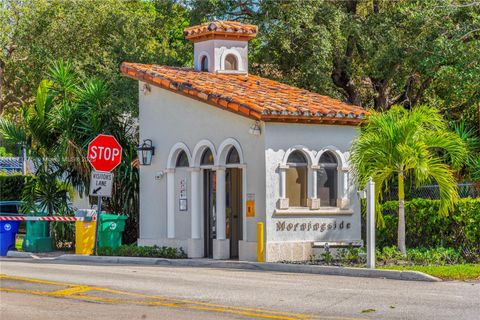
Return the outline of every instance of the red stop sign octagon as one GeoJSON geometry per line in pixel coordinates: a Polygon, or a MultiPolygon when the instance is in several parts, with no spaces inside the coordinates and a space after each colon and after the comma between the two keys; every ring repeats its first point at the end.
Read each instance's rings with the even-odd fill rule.
{"type": "Polygon", "coordinates": [[[118,142],[113,136],[109,135],[100,134],[89,143],[88,148],[88,160],[96,171],[110,172],[111,171],[120,164],[121,160],[122,152],[122,148],[118,142]]]}

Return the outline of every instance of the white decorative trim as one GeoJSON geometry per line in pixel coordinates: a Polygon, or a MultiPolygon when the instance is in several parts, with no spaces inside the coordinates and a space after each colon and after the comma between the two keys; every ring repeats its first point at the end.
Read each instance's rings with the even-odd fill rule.
{"type": "Polygon", "coordinates": [[[348,171],[348,163],[344,155],[340,150],[340,149],[334,146],[330,145],[326,147],[321,149],[316,155],[313,160],[313,164],[318,165],[319,163],[320,157],[321,157],[323,153],[329,151],[335,155],[338,162],[338,169],[342,171],[345,167],[348,171]]]}
{"type": "Polygon", "coordinates": [[[311,210],[306,207],[302,207],[294,208],[293,207],[286,209],[274,209],[274,215],[292,215],[290,216],[300,215],[351,215],[354,213],[352,209],[345,210],[335,207],[321,207],[316,210],[311,210]]]}
{"type": "Polygon", "coordinates": [[[238,71],[246,71],[244,67],[241,55],[239,54],[237,50],[233,49],[229,48],[231,49],[225,49],[222,53],[220,59],[220,70],[224,72],[227,72],[231,70],[225,70],[225,60],[227,56],[227,55],[231,54],[235,56],[237,60],[238,71]]]}
{"type": "Polygon", "coordinates": [[[203,139],[197,143],[193,151],[192,162],[189,166],[198,167],[200,166],[201,157],[203,153],[203,152],[206,148],[210,148],[211,151],[214,159],[214,166],[218,164],[215,163],[217,158],[216,154],[216,150],[213,143],[209,140],[203,139]]]}
{"type": "MultiPolygon", "coordinates": [[[[240,160],[240,164],[244,164],[244,160],[243,151],[239,142],[233,138],[227,138],[219,146],[217,155],[216,162],[219,165],[225,165],[226,163],[226,158],[231,148],[231,147],[235,147],[239,155],[240,160]]],[[[239,164],[235,164],[235,166],[239,166],[239,164]]]]}
{"type": "Polygon", "coordinates": [[[177,158],[179,154],[182,150],[186,153],[189,163],[190,166],[192,166],[192,157],[189,149],[186,145],[186,144],[182,142],[177,143],[171,147],[168,158],[167,163],[167,169],[171,169],[176,167],[176,164],[177,158]]]}
{"type": "Polygon", "coordinates": [[[287,198],[281,198],[279,199],[278,200],[278,204],[277,204],[279,209],[288,209],[289,207],[289,199],[287,198]]]}
{"type": "Polygon", "coordinates": [[[308,198],[307,201],[307,206],[312,210],[320,209],[320,199],[318,198],[308,198]]]}
{"type": "Polygon", "coordinates": [[[339,207],[341,209],[348,209],[348,208],[350,204],[350,200],[347,198],[341,198],[337,199],[337,207],[339,207]]]}
{"type": "Polygon", "coordinates": [[[202,51],[198,56],[198,58],[196,62],[196,70],[200,71],[201,69],[201,62],[203,57],[206,56],[208,61],[208,70],[210,73],[212,69],[213,70],[211,67],[213,62],[213,60],[211,60],[209,53],[206,51],[202,51]]]}
{"type": "Polygon", "coordinates": [[[297,145],[295,146],[290,148],[285,152],[284,156],[280,165],[282,166],[286,166],[288,169],[287,161],[288,163],[288,158],[292,152],[297,151],[299,151],[303,153],[307,160],[308,166],[310,167],[313,165],[315,156],[314,156],[313,152],[306,147],[302,145],[297,145]]]}

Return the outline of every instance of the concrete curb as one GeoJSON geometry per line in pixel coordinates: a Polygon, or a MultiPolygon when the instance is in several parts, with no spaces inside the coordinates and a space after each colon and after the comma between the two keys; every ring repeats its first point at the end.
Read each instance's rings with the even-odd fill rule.
{"type": "Polygon", "coordinates": [[[34,256],[33,254],[29,252],[17,251],[8,251],[7,253],[7,257],[18,258],[34,258],[34,256]]]}
{"type": "Polygon", "coordinates": [[[250,270],[279,272],[300,273],[357,277],[380,278],[396,280],[419,281],[437,282],[442,280],[424,273],[415,271],[408,271],[344,267],[290,264],[278,263],[263,263],[243,261],[216,260],[206,259],[175,259],[153,258],[107,256],[68,255],[63,255],[53,258],[53,260],[77,262],[124,264],[153,265],[162,265],[184,267],[199,267],[222,268],[250,270]]]}

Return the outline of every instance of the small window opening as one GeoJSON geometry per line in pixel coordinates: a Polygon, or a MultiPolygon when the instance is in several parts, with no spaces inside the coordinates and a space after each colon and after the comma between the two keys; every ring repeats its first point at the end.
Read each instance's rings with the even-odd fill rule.
{"type": "Polygon", "coordinates": [[[227,158],[226,163],[229,164],[239,164],[240,162],[240,160],[238,152],[235,147],[232,147],[229,151],[227,155],[227,158]]]}
{"type": "Polygon", "coordinates": [[[203,56],[201,60],[201,71],[208,71],[208,58],[207,56],[203,56]]]}
{"type": "Polygon", "coordinates": [[[287,164],[289,167],[286,172],[286,196],[289,200],[289,206],[294,207],[306,207],[307,203],[308,173],[308,164],[307,160],[303,154],[299,151],[293,151],[289,156],[287,160],[287,164]]]}
{"type": "Polygon", "coordinates": [[[213,155],[210,149],[207,148],[203,153],[202,156],[201,161],[201,165],[213,165],[214,163],[213,155]]]}
{"type": "Polygon", "coordinates": [[[228,54],[225,59],[225,70],[238,70],[238,64],[236,56],[232,54],[228,54]]]}
{"type": "Polygon", "coordinates": [[[176,167],[189,167],[189,163],[187,155],[185,151],[181,151],[179,155],[178,156],[176,163],[176,167]]]}
{"type": "Polygon", "coordinates": [[[320,200],[320,206],[331,206],[335,207],[337,204],[337,199],[338,169],[338,163],[336,158],[334,154],[330,152],[326,152],[321,155],[319,163],[320,169],[317,173],[317,196],[320,200]]]}

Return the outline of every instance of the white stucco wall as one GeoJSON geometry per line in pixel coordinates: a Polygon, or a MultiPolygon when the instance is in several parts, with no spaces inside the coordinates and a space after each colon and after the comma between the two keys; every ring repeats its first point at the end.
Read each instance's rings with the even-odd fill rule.
{"type": "MultiPolygon", "coordinates": [[[[278,206],[277,202],[280,197],[280,180],[279,165],[284,160],[286,152],[291,148],[297,146],[306,150],[314,160],[321,150],[327,149],[336,150],[348,159],[348,151],[352,141],[357,135],[357,127],[326,125],[267,123],[265,128],[266,160],[266,249],[267,261],[281,260],[285,259],[294,260],[300,260],[307,259],[312,252],[310,244],[314,241],[337,241],[360,240],[360,202],[357,195],[355,185],[344,186],[348,189],[349,207],[341,215],[337,213],[329,214],[320,210],[312,211],[307,208],[291,214],[276,214],[278,206]],[[277,231],[277,223],[283,223],[287,226],[291,223],[292,230],[277,231]],[[313,227],[317,222],[320,226],[319,230],[314,231],[313,227]],[[303,223],[307,230],[300,230],[303,223]],[[281,243],[288,243],[281,247],[277,244],[281,243]],[[343,229],[339,228],[343,220],[343,229]],[[350,229],[345,227],[350,223],[350,229]],[[322,226],[326,229],[321,232],[322,226]],[[353,213],[344,214],[349,211],[353,213]]],[[[309,174],[309,184],[312,183],[311,174],[309,174]]],[[[345,169],[349,164],[344,164],[345,169]]]]}
{"type": "MultiPolygon", "coordinates": [[[[139,90],[139,106],[140,140],[151,139],[156,150],[150,166],[140,166],[140,245],[162,245],[181,246],[185,249],[187,241],[190,235],[191,190],[190,172],[185,168],[177,168],[175,172],[175,239],[171,240],[167,239],[167,179],[165,174],[161,180],[155,180],[155,174],[160,171],[166,171],[168,159],[171,148],[179,142],[185,143],[191,155],[200,140],[209,140],[213,145],[216,153],[222,142],[228,138],[232,138],[238,141],[241,146],[246,170],[246,192],[255,194],[256,202],[256,218],[246,218],[247,232],[247,241],[256,241],[256,222],[265,220],[265,183],[264,166],[265,162],[264,143],[264,135],[254,136],[249,133],[249,127],[254,124],[253,120],[232,113],[170,91],[152,86],[151,93],[145,95],[139,90]],[[180,212],[178,208],[178,185],[181,177],[185,177],[187,181],[188,197],[188,212],[180,212]]],[[[202,237],[203,235],[203,220],[202,222],[202,237]]],[[[201,210],[203,218],[203,204],[201,210]]],[[[144,84],[140,82],[139,88],[144,84]]]]}
{"type": "Polygon", "coordinates": [[[237,58],[239,71],[248,72],[248,41],[226,40],[217,40],[210,40],[194,43],[194,65],[196,70],[200,70],[201,63],[201,59],[205,54],[208,58],[209,66],[208,71],[211,72],[215,72],[219,70],[223,70],[223,61],[226,55],[230,53],[234,54],[237,58]]]}
{"type": "MultiPolygon", "coordinates": [[[[233,139],[239,143],[244,159],[244,225],[245,243],[240,243],[241,257],[255,260],[256,222],[265,221],[266,261],[285,260],[306,260],[312,253],[312,242],[317,241],[353,241],[360,240],[360,204],[356,191],[356,187],[339,181],[339,188],[346,191],[345,197],[349,199],[349,204],[340,211],[327,213],[323,210],[312,211],[306,208],[296,212],[279,214],[277,203],[280,196],[280,176],[278,167],[286,157],[286,153],[294,147],[304,148],[312,161],[317,161],[321,151],[328,149],[335,151],[342,160],[348,159],[348,151],[352,141],[357,135],[357,127],[324,125],[272,123],[261,124],[261,136],[254,136],[249,133],[250,126],[254,124],[252,120],[170,91],[152,86],[149,94],[145,95],[141,90],[143,83],[139,82],[139,105],[140,141],[151,139],[156,149],[150,166],[140,166],[140,245],[163,245],[187,248],[188,240],[191,236],[192,191],[191,172],[190,168],[176,168],[174,175],[174,199],[175,235],[173,239],[167,239],[167,173],[160,179],[155,178],[158,172],[167,172],[169,156],[173,146],[181,144],[187,149],[187,153],[194,158],[200,141],[213,145],[213,153],[219,158],[219,150],[226,140],[233,139]],[[179,211],[179,183],[184,178],[187,188],[188,211],[179,211]],[[245,194],[255,194],[255,218],[245,218],[245,194]],[[277,230],[277,222],[284,223],[286,229],[290,223],[292,230],[277,230]],[[313,230],[316,223],[320,230],[313,230]]],[[[201,235],[204,235],[203,183],[201,183],[201,235]]],[[[348,169],[348,163],[344,162],[342,166],[344,170],[348,169]]],[[[310,189],[313,182],[309,175],[310,189]]],[[[189,165],[194,167],[193,158],[189,165]]],[[[348,179],[349,172],[343,171],[348,179]]]]}

